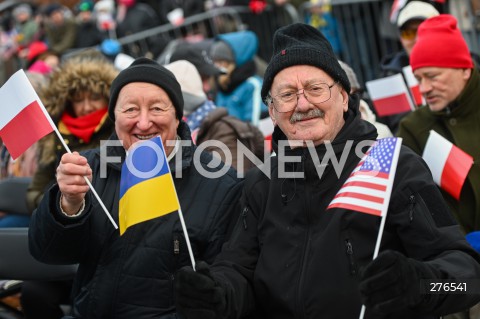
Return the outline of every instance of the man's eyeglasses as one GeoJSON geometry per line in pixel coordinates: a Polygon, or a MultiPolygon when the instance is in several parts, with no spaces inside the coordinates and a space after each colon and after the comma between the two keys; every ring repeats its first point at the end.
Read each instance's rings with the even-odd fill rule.
{"type": "Polygon", "coordinates": [[[400,30],[400,37],[406,40],[412,40],[416,37],[417,31],[416,29],[404,29],[400,30]]]}
{"type": "Polygon", "coordinates": [[[316,83],[309,85],[309,86],[299,90],[291,90],[283,92],[275,96],[270,98],[270,102],[271,101],[276,111],[280,113],[284,113],[292,111],[296,107],[300,93],[301,95],[302,93],[309,103],[316,104],[314,105],[323,103],[327,101],[331,98],[331,88],[339,82],[335,81],[331,86],[326,83],[316,83]]]}

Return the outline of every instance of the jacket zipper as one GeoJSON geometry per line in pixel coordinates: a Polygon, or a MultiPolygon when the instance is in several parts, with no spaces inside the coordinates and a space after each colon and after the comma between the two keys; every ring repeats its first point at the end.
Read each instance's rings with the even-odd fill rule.
{"type": "MultiPolygon", "coordinates": [[[[179,235],[176,233],[173,234],[173,273],[170,274],[170,287],[172,292],[174,292],[174,284],[175,274],[174,272],[179,268],[179,264],[180,244],[179,235]]],[[[172,302],[176,302],[175,301],[174,293],[172,293],[173,298],[172,302]]]]}
{"type": "Polygon", "coordinates": [[[178,236],[178,234],[174,234],[173,247],[173,249],[174,255],[178,256],[180,251],[180,242],[178,236]]]}
{"type": "Polygon", "coordinates": [[[349,238],[345,239],[346,251],[349,261],[350,270],[350,274],[352,275],[356,275],[357,273],[356,265],[354,257],[353,246],[350,240],[349,238]]]}
{"type": "Polygon", "coordinates": [[[246,218],[247,218],[248,207],[245,207],[242,212],[241,217],[242,215],[244,230],[247,230],[247,222],[246,218]]]}
{"type": "Polygon", "coordinates": [[[416,204],[416,200],[414,195],[413,194],[409,196],[409,200],[410,204],[409,209],[409,214],[410,222],[414,221],[413,220],[414,208],[416,204]]]}
{"type": "Polygon", "coordinates": [[[174,261],[173,266],[174,268],[172,269],[178,269],[179,264],[180,246],[180,242],[179,235],[176,233],[174,233],[173,236],[173,261],[174,261]]]}

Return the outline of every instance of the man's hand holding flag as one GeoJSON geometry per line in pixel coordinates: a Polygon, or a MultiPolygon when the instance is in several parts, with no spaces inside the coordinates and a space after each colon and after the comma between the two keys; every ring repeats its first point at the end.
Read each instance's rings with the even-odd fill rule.
{"type": "MultiPolygon", "coordinates": [[[[68,153],[73,154],[64,140],[28,79],[23,70],[19,70],[13,75],[9,79],[0,89],[0,101],[2,101],[3,107],[0,113],[0,136],[14,159],[18,157],[37,141],[49,133],[54,131],[68,153]]],[[[86,184],[85,188],[85,192],[90,189],[103,209],[113,226],[117,229],[117,225],[88,179],[89,171],[81,168],[79,174],[83,177],[86,184]]],[[[67,197],[65,202],[62,197],[62,202],[71,208],[79,206],[76,200],[69,201],[67,197]]],[[[78,195],[83,192],[77,189],[73,191],[78,193],[72,196],[76,198],[82,197],[82,203],[84,195],[78,195]]]]}

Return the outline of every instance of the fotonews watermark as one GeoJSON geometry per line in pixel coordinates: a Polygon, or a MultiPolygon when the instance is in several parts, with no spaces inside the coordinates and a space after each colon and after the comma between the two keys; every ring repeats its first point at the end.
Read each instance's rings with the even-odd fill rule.
{"type": "MultiPolygon", "coordinates": [[[[277,154],[264,153],[264,158],[259,158],[238,139],[235,154],[223,142],[216,140],[208,140],[197,146],[193,155],[193,166],[202,176],[213,179],[218,178],[226,174],[232,165],[235,156],[237,177],[241,178],[245,176],[247,159],[270,179],[272,172],[271,166],[272,157],[276,157],[278,164],[276,174],[279,178],[305,178],[305,171],[292,169],[295,164],[303,162],[302,155],[290,155],[289,149],[302,148],[308,152],[316,170],[317,175],[320,179],[328,166],[332,166],[338,179],[344,170],[349,154],[353,151],[359,160],[364,157],[366,151],[376,142],[368,140],[359,142],[354,146],[354,141],[348,140],[341,151],[328,142],[324,144],[324,153],[321,159],[312,141],[298,141],[282,140],[278,141],[277,154]],[[203,152],[209,152],[214,156],[209,163],[203,163],[201,157],[203,152]]],[[[146,179],[156,176],[164,164],[161,160],[149,171],[139,170],[128,158],[132,158],[135,151],[142,147],[150,147],[156,152],[158,160],[163,158],[160,147],[152,141],[145,141],[137,147],[132,148],[126,162],[131,173],[140,178],[146,179]]],[[[174,149],[175,155],[169,163],[172,168],[172,173],[175,178],[182,178],[183,170],[182,171],[183,150],[192,146],[192,140],[167,140],[166,149],[174,149]]],[[[113,156],[108,154],[108,147],[124,147],[121,140],[102,140],[100,148],[100,178],[107,178],[108,163],[121,163],[121,156],[113,156]]],[[[373,170],[371,176],[376,176],[378,172],[373,170]]],[[[376,159],[368,157],[367,161],[376,159]]]]}

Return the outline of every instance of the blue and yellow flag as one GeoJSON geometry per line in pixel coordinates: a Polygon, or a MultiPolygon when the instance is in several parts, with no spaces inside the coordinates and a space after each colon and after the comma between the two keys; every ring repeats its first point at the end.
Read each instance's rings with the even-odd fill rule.
{"type": "Polygon", "coordinates": [[[160,136],[153,139],[139,143],[131,147],[122,167],[120,187],[119,217],[120,231],[120,235],[123,235],[127,228],[133,225],[171,213],[179,209],[179,203],[162,142],[160,136]]]}

